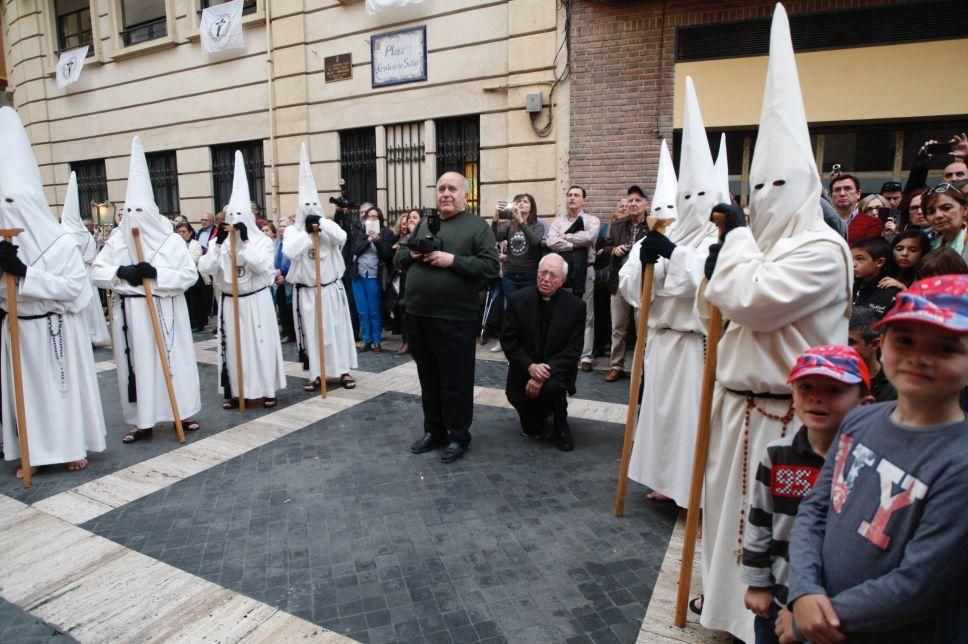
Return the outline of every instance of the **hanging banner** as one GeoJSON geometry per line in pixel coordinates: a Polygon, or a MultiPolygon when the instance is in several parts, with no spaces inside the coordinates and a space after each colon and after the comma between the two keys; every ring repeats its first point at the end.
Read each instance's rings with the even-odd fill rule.
{"type": "Polygon", "coordinates": [[[368,15],[373,15],[387,9],[403,7],[408,5],[421,3],[424,0],[366,0],[366,11],[368,15]]]}
{"type": "Polygon", "coordinates": [[[232,0],[203,10],[199,28],[202,48],[206,53],[215,53],[228,50],[245,48],[245,39],[242,24],[243,0],[232,0]]]}
{"type": "Polygon", "coordinates": [[[78,80],[84,65],[90,46],[85,44],[85,46],[69,50],[63,51],[60,55],[56,68],[55,81],[58,88],[64,88],[78,80]]]}

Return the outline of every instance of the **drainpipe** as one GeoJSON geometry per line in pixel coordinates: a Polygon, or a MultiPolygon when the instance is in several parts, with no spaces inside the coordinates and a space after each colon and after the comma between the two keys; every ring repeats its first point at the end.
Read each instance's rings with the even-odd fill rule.
{"type": "Polygon", "coordinates": [[[271,22],[271,0],[265,0],[266,50],[268,97],[269,137],[271,202],[270,209],[271,215],[270,220],[277,221],[279,217],[278,178],[276,166],[276,130],[274,80],[273,46],[271,22]]]}

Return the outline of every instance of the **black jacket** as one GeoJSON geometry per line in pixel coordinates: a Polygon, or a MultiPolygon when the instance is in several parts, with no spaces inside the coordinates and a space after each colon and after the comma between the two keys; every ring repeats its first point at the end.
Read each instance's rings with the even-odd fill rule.
{"type": "Polygon", "coordinates": [[[883,272],[873,279],[865,281],[855,279],[853,289],[853,304],[854,308],[865,306],[875,311],[879,316],[883,317],[893,304],[899,289],[895,288],[879,288],[878,284],[885,275],[883,272]]]}
{"type": "Polygon", "coordinates": [[[630,220],[628,216],[621,219],[613,220],[610,224],[606,242],[602,249],[602,254],[609,258],[609,267],[608,286],[610,295],[617,295],[619,279],[619,272],[629,258],[628,252],[620,257],[613,255],[613,248],[628,242],[633,243],[645,236],[649,228],[644,218],[640,225],[636,239],[625,239],[629,236],[630,220]]]}
{"type": "Polygon", "coordinates": [[[509,363],[506,392],[523,390],[529,379],[528,367],[534,363],[547,363],[551,369],[551,377],[563,383],[569,393],[574,394],[578,363],[582,351],[586,306],[583,300],[564,288],[558,289],[547,334],[542,338],[539,302],[540,295],[536,287],[528,287],[517,291],[508,298],[501,338],[501,344],[509,363]]]}
{"type": "MultiPolygon", "coordinates": [[[[372,243],[377,251],[378,263],[378,276],[379,284],[383,287],[393,272],[387,270],[388,265],[391,269],[395,252],[392,247],[395,242],[395,236],[391,229],[385,227],[380,230],[380,239],[372,243]]],[[[355,279],[359,276],[358,259],[367,249],[370,242],[363,225],[359,223],[354,223],[350,243],[352,251],[352,260],[348,267],[347,272],[351,279],[355,279]]]]}

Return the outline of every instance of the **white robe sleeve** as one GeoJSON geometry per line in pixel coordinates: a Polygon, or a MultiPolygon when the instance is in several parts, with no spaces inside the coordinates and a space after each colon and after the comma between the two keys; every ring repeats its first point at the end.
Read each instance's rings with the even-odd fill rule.
{"type": "Polygon", "coordinates": [[[98,288],[112,290],[120,295],[144,295],[143,286],[133,286],[124,280],[117,277],[116,273],[120,266],[130,264],[128,253],[120,234],[111,236],[96,258],[91,277],[98,288]]]}
{"type": "Polygon", "coordinates": [[[657,268],[655,291],[656,295],[683,298],[693,298],[704,276],[705,259],[708,255],[708,244],[698,248],[680,245],[675,248],[669,260],[660,260],[664,273],[660,281],[657,268]]]}
{"type": "Polygon", "coordinates": [[[339,248],[342,248],[346,241],[347,237],[346,232],[332,220],[323,218],[320,222],[320,234],[325,239],[321,239],[321,243],[326,243],[327,239],[329,244],[335,245],[339,248]]]}
{"type": "Polygon", "coordinates": [[[263,275],[275,273],[274,254],[271,248],[271,241],[267,238],[263,238],[270,246],[268,252],[265,244],[261,241],[253,243],[247,243],[240,245],[237,261],[239,266],[245,266],[254,273],[263,275]]]}
{"type": "Polygon", "coordinates": [[[298,257],[308,249],[311,245],[310,235],[303,230],[298,229],[294,226],[288,226],[284,232],[283,237],[282,249],[284,254],[291,260],[298,257]]]}
{"type": "Polygon", "coordinates": [[[197,268],[199,273],[208,277],[213,277],[217,275],[220,265],[220,261],[223,249],[223,246],[213,243],[210,244],[208,252],[203,255],[199,260],[197,268]]]}
{"type": "MultiPolygon", "coordinates": [[[[643,269],[639,257],[640,248],[644,237],[633,244],[628,254],[629,258],[619,271],[619,280],[618,293],[632,306],[639,309],[642,295],[642,281],[643,269]]],[[[660,258],[655,265],[653,277],[653,286],[652,297],[653,301],[666,277],[667,260],[660,258]]]]}
{"type": "Polygon", "coordinates": [[[163,259],[166,265],[160,265],[161,261],[155,266],[157,273],[155,284],[155,294],[164,297],[172,297],[182,293],[196,283],[198,276],[198,272],[185,243],[166,245],[163,259]]]}
{"type": "Polygon", "coordinates": [[[87,285],[87,273],[79,251],[76,245],[72,244],[70,249],[65,249],[66,253],[61,261],[57,274],[52,273],[32,266],[28,268],[26,276],[19,279],[18,301],[50,301],[71,302],[77,299],[87,285]]]}
{"type": "Polygon", "coordinates": [[[705,296],[711,304],[718,306],[726,318],[757,332],[772,332],[826,308],[843,296],[839,286],[847,278],[835,276],[838,266],[829,262],[830,254],[819,253],[816,245],[828,242],[823,239],[797,247],[777,260],[768,261],[758,247],[749,228],[742,227],[730,232],[719,255],[715,271],[705,290],[705,296]]]}

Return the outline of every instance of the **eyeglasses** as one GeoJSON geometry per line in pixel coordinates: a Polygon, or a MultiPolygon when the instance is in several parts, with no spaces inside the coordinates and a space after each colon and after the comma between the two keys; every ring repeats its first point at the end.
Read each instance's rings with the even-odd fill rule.
{"type": "Polygon", "coordinates": [[[941,183],[929,191],[933,193],[941,194],[950,190],[961,193],[962,191],[957,187],[952,184],[948,183],[941,183]]]}

